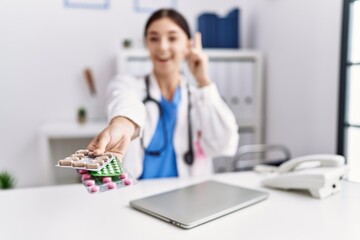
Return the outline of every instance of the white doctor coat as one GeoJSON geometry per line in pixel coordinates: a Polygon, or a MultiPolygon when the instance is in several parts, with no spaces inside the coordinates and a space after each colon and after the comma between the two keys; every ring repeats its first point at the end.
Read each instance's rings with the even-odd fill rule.
{"type": "MultiPolygon", "coordinates": [[[[183,76],[180,81],[181,95],[181,100],[178,106],[178,110],[173,142],[176,156],[177,168],[179,177],[210,175],[213,171],[213,167],[212,158],[218,156],[233,156],[236,152],[238,144],[238,129],[234,115],[222,99],[214,83],[201,88],[190,86],[190,100],[192,104],[191,112],[192,130],[192,139],[199,142],[206,157],[197,157],[198,153],[194,153],[195,159],[191,167],[184,162],[183,156],[187,152],[189,147],[188,126],[188,97],[186,84],[186,80],[183,76]],[[201,131],[201,138],[198,137],[201,131]]],[[[144,105],[142,101],[146,96],[146,89],[144,77],[136,77],[128,75],[116,76],[109,84],[107,95],[107,112],[109,120],[117,116],[123,116],[129,118],[139,126],[140,138],[142,136],[145,148],[150,142],[157,126],[159,115],[159,111],[155,104],[148,104],[144,105]]],[[[135,138],[130,144],[123,161],[126,168],[137,178],[141,176],[143,170],[144,150],[139,139],[135,138]]],[[[150,75],[149,91],[151,97],[160,102],[161,98],[161,92],[158,84],[153,74],[150,75]]],[[[194,151],[199,147],[193,145],[194,151]]]]}

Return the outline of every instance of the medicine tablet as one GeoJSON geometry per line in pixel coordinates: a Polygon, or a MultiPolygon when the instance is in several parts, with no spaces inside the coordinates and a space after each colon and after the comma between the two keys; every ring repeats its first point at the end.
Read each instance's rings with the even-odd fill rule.
{"type": "Polygon", "coordinates": [[[83,169],[80,169],[79,172],[81,174],[88,173],[88,171],[83,169]]]}
{"type": "Polygon", "coordinates": [[[101,160],[97,159],[99,160],[92,160],[91,163],[97,163],[101,166],[105,165],[104,164],[104,162],[105,161],[101,160]]]}
{"type": "Polygon", "coordinates": [[[114,182],[110,182],[106,184],[108,189],[114,189],[115,187],[116,186],[114,182]]]}
{"type": "Polygon", "coordinates": [[[83,174],[82,174],[81,178],[83,179],[81,180],[86,180],[91,179],[91,175],[87,173],[83,174]]]}
{"type": "Polygon", "coordinates": [[[127,174],[126,173],[122,173],[119,178],[122,179],[126,179],[127,178],[127,174]]]}
{"type": "Polygon", "coordinates": [[[81,159],[78,157],[72,157],[72,159],[71,157],[72,161],[79,161],[81,159]]]}
{"type": "Polygon", "coordinates": [[[81,149],[77,151],[76,150],[76,154],[81,154],[88,155],[89,151],[90,150],[85,149],[81,149]]]}
{"type": "Polygon", "coordinates": [[[91,186],[95,185],[95,181],[93,180],[86,180],[85,185],[87,186],[91,186]]]}
{"type": "Polygon", "coordinates": [[[73,154],[69,157],[75,158],[73,157],[77,157],[81,158],[85,156],[84,154],[73,154]]]}
{"type": "Polygon", "coordinates": [[[91,192],[93,192],[94,193],[99,191],[99,187],[97,186],[92,186],[91,188],[91,192]]]}
{"type": "Polygon", "coordinates": [[[108,183],[112,181],[111,177],[105,177],[102,179],[103,183],[108,183]]]}
{"type": "Polygon", "coordinates": [[[128,178],[124,180],[124,184],[127,185],[131,185],[132,184],[132,180],[128,178]]]}
{"type": "Polygon", "coordinates": [[[86,164],[86,168],[89,169],[95,169],[99,168],[100,165],[97,163],[89,163],[91,164],[86,164]]]}
{"type": "Polygon", "coordinates": [[[72,166],[75,167],[85,167],[85,163],[80,161],[76,161],[72,163],[72,166]]]}
{"type": "Polygon", "coordinates": [[[63,160],[59,160],[58,163],[60,166],[71,166],[72,165],[72,161],[70,160],[65,159],[63,160]]]}
{"type": "Polygon", "coordinates": [[[100,157],[96,157],[95,160],[98,161],[102,161],[107,162],[109,159],[109,157],[105,156],[98,156],[100,157]]]}

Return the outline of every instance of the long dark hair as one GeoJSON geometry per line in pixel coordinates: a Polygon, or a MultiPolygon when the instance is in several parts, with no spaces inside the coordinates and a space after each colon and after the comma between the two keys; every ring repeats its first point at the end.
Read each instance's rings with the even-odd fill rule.
{"type": "Polygon", "coordinates": [[[180,13],[173,9],[160,9],[156,11],[149,17],[149,18],[146,23],[144,31],[144,37],[146,37],[149,26],[155,21],[166,17],[170,19],[180,27],[186,34],[189,40],[191,38],[190,29],[188,24],[186,20],[180,13]]]}

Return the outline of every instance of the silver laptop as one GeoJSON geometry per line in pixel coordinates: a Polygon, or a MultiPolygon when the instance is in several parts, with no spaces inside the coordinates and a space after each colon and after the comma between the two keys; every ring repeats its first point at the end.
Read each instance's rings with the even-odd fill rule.
{"type": "Polygon", "coordinates": [[[238,210],[259,202],[268,198],[268,193],[213,181],[206,181],[201,183],[159,194],[143,198],[136,200],[130,201],[130,206],[138,210],[146,213],[173,224],[179,227],[188,229],[199,225],[238,210]]]}

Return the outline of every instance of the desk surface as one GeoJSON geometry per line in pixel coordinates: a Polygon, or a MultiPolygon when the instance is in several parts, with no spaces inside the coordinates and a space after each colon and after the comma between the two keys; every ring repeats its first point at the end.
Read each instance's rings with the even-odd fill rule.
{"type": "Polygon", "coordinates": [[[93,195],[88,194],[81,184],[0,191],[0,239],[131,239],[142,239],[146,240],[155,239],[258,239],[337,239],[360,239],[359,221],[360,217],[360,185],[347,182],[342,182],[342,190],[337,194],[329,198],[322,200],[311,198],[306,192],[289,192],[266,189],[260,186],[261,176],[251,172],[216,174],[212,179],[227,183],[266,191],[270,193],[269,199],[252,206],[207,223],[189,230],[184,230],[135,210],[129,207],[129,201],[135,199],[189,185],[206,179],[167,179],[142,181],[131,187],[121,189],[93,195]]]}

